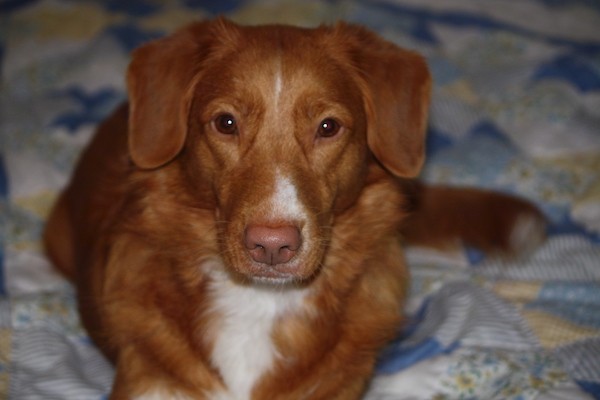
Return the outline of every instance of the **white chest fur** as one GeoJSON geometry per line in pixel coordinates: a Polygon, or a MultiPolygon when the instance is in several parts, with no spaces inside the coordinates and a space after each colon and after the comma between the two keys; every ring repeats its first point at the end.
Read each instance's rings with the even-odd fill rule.
{"type": "Polygon", "coordinates": [[[217,398],[230,398],[238,400],[248,399],[254,385],[261,376],[270,369],[278,355],[271,336],[274,324],[281,315],[300,310],[308,289],[278,288],[247,286],[242,286],[232,282],[225,276],[217,276],[211,287],[215,309],[221,317],[212,354],[212,363],[220,372],[229,393],[217,395],[217,398]]]}

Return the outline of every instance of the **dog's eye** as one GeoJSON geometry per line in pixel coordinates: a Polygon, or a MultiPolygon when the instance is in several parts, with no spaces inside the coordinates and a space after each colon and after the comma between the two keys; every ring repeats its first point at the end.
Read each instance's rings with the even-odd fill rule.
{"type": "Polygon", "coordinates": [[[331,118],[327,118],[320,122],[317,133],[319,137],[326,137],[326,138],[335,136],[341,129],[341,125],[335,119],[331,118]]]}
{"type": "Polygon", "coordinates": [[[230,114],[226,113],[218,116],[214,121],[214,125],[216,130],[223,134],[230,135],[236,134],[238,130],[237,123],[235,117],[230,114]]]}

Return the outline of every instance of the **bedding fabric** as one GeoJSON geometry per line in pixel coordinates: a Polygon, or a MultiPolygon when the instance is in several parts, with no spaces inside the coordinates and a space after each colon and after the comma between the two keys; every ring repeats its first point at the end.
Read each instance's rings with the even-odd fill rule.
{"type": "Polygon", "coordinates": [[[0,399],[104,399],[110,388],[113,370],[93,346],[79,324],[72,287],[52,270],[40,247],[40,235],[49,207],[67,180],[78,155],[98,124],[125,96],[123,76],[132,49],[143,42],[163,35],[188,22],[222,14],[242,23],[282,22],[310,26],[342,19],[366,25],[397,44],[417,50],[426,56],[435,79],[428,143],[428,163],[421,177],[427,181],[492,188],[526,197],[538,204],[550,220],[549,240],[529,258],[515,261],[492,260],[469,248],[444,253],[415,248],[407,249],[413,280],[408,307],[409,323],[382,353],[368,399],[600,399],[600,3],[592,0],[501,0],[263,1],[137,0],[133,1],[1,0],[0,5],[0,245],[0,399]]]}

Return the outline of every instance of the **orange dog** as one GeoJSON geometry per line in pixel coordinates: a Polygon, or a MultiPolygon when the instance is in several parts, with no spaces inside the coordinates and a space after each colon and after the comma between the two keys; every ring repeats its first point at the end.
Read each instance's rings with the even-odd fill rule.
{"type": "Polygon", "coordinates": [[[424,138],[431,78],[422,57],[399,48],[362,28],[345,24],[309,30],[284,26],[240,27],[224,20],[193,24],[171,36],[148,44],[135,51],[128,73],[129,102],[104,122],[80,161],[71,182],[53,210],[44,236],[48,252],[57,267],[77,285],[82,321],[96,343],[117,366],[111,399],[358,399],[365,391],[379,349],[397,333],[402,321],[402,310],[408,279],[400,243],[401,236],[414,243],[441,246],[458,239],[491,250],[518,251],[525,238],[542,239],[543,217],[528,203],[497,194],[472,190],[424,187],[403,178],[416,177],[424,160],[424,138]]]}

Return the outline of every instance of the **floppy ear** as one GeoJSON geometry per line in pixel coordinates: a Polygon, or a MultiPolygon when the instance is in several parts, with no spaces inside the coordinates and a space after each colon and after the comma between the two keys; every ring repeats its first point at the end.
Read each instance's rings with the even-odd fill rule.
{"type": "Polygon", "coordinates": [[[367,140],[372,153],[390,172],[399,177],[415,177],[419,173],[425,159],[425,136],[430,96],[431,78],[425,60],[416,53],[402,49],[362,27],[344,24],[338,24],[335,29],[342,35],[351,47],[350,57],[361,75],[368,122],[367,140]]]}
{"type": "Polygon", "coordinates": [[[210,45],[214,40],[213,27],[223,27],[230,24],[222,19],[217,21],[196,23],[184,28],[170,36],[153,41],[135,50],[127,74],[127,82],[130,106],[128,143],[130,155],[135,164],[141,168],[149,169],[160,167],[174,158],[182,149],[186,139],[188,118],[195,84],[199,74],[202,61],[206,56],[210,45]]]}

